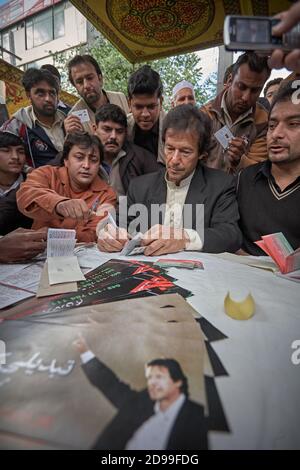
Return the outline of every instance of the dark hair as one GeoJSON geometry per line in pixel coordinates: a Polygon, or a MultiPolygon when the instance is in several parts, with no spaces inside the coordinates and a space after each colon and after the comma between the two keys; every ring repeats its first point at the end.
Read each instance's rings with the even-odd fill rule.
{"type": "Polygon", "coordinates": [[[146,365],[146,367],[158,366],[159,367],[165,367],[169,372],[170,376],[174,382],[181,381],[182,381],[182,384],[180,388],[180,391],[188,397],[189,395],[188,386],[188,382],[187,378],[184,374],[180,365],[179,362],[174,359],[166,358],[167,359],[160,358],[162,359],[156,359],[149,361],[146,365]]]}
{"type": "Polygon", "coordinates": [[[51,73],[47,70],[43,70],[34,68],[31,68],[27,69],[22,78],[22,83],[26,92],[30,92],[31,88],[36,85],[42,81],[46,81],[49,85],[55,89],[58,94],[59,90],[59,83],[56,77],[51,73]]]}
{"type": "Polygon", "coordinates": [[[283,78],[279,77],[277,78],[276,78],[267,82],[265,85],[264,92],[264,96],[266,97],[267,92],[269,88],[270,87],[274,85],[280,84],[282,82],[283,78]]]}
{"type": "Polygon", "coordinates": [[[95,121],[97,126],[99,122],[109,121],[112,121],[126,128],[127,128],[127,118],[125,113],[118,105],[110,104],[106,104],[102,106],[101,106],[99,110],[97,112],[95,116],[95,121]]]}
{"type": "Polygon", "coordinates": [[[73,146],[76,145],[82,148],[86,149],[94,146],[99,149],[100,159],[100,163],[103,159],[104,151],[101,143],[98,137],[94,135],[91,135],[87,132],[75,132],[67,134],[64,144],[62,152],[61,163],[62,165],[64,160],[68,159],[69,153],[73,146]]]}
{"type": "Polygon", "coordinates": [[[224,85],[226,84],[228,80],[230,75],[232,75],[232,72],[234,64],[232,64],[226,68],[223,79],[223,83],[224,85]]]}
{"type": "Polygon", "coordinates": [[[234,77],[238,71],[238,70],[243,64],[247,64],[249,68],[252,72],[261,73],[266,70],[267,77],[269,77],[271,72],[267,62],[268,58],[264,56],[258,56],[256,53],[252,52],[245,52],[245,53],[241,55],[233,65],[231,73],[232,73],[232,77],[234,77]]]}
{"type": "Polygon", "coordinates": [[[78,65],[83,64],[90,64],[94,67],[97,74],[102,76],[102,72],[98,63],[92,56],[87,54],[82,54],[84,55],[77,55],[69,61],[68,66],[68,71],[69,79],[72,85],[75,86],[74,83],[71,72],[72,68],[78,65]]]}
{"type": "Polygon", "coordinates": [[[0,131],[0,148],[14,146],[21,146],[25,147],[24,144],[23,140],[17,135],[7,131],[0,131]]]}
{"type": "Polygon", "coordinates": [[[287,82],[279,88],[278,92],[275,95],[272,100],[269,113],[269,117],[275,105],[281,102],[290,101],[292,101],[292,96],[295,92],[298,97],[299,95],[299,87],[295,86],[294,85],[294,81],[290,81],[292,82],[287,82]]]}
{"type": "Polygon", "coordinates": [[[173,129],[177,131],[188,131],[193,132],[194,130],[199,137],[199,154],[201,154],[208,151],[210,141],[211,127],[210,119],[201,111],[200,111],[194,106],[190,104],[184,104],[170,110],[166,116],[163,123],[162,138],[163,142],[165,142],[165,137],[167,129],[173,129]]]}
{"type": "Polygon", "coordinates": [[[59,84],[61,81],[61,77],[60,73],[56,67],[54,65],[50,64],[45,64],[40,67],[41,70],[47,70],[59,80],[59,84]]]}
{"type": "Polygon", "coordinates": [[[148,65],[144,65],[136,71],[129,76],[128,85],[128,95],[130,99],[135,95],[142,95],[140,94],[152,95],[156,94],[159,99],[162,95],[163,91],[163,87],[161,79],[159,73],[155,71],[148,65]]]}

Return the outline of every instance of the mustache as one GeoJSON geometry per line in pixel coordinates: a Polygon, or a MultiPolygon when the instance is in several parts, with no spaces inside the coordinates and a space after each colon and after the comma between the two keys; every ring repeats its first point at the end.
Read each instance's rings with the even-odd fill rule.
{"type": "Polygon", "coordinates": [[[283,147],[287,147],[287,146],[283,144],[280,140],[272,140],[268,145],[269,147],[273,145],[277,145],[283,147]]]}
{"type": "Polygon", "coordinates": [[[106,146],[107,145],[111,144],[118,145],[118,143],[116,139],[110,139],[110,140],[106,142],[106,146]]]}

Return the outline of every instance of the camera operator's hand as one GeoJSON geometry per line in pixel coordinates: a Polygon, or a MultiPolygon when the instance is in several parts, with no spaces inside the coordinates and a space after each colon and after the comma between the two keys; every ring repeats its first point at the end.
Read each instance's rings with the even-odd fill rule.
{"type": "MultiPolygon", "coordinates": [[[[268,61],[270,69],[271,68],[279,69],[285,67],[295,72],[300,73],[300,49],[295,49],[286,55],[281,49],[275,49],[268,61]]],[[[281,22],[277,25],[273,27],[272,32],[274,35],[279,36],[283,34],[290,31],[300,20],[300,1],[295,4],[288,10],[283,12],[276,16],[276,18],[280,18],[281,22]]]]}

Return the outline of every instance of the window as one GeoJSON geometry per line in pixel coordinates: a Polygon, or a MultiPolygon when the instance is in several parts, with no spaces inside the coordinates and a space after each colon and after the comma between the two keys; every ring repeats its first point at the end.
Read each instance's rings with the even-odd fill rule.
{"type": "Polygon", "coordinates": [[[64,15],[65,3],[57,5],[37,15],[26,20],[26,48],[31,49],[40,45],[51,41],[57,38],[65,36],[65,24],[64,15]]]}
{"type": "MultiPolygon", "coordinates": [[[[18,28],[19,27],[15,26],[10,29],[5,31],[0,32],[0,45],[5,49],[8,51],[14,52],[15,50],[14,37],[14,33],[18,28]]],[[[10,63],[15,64],[15,59],[14,61],[13,56],[4,51],[0,51],[0,57],[1,57],[5,60],[10,63]]]]}
{"type": "Polygon", "coordinates": [[[58,6],[54,8],[54,38],[64,37],[65,33],[65,29],[64,12],[65,6],[64,4],[58,6]]]}

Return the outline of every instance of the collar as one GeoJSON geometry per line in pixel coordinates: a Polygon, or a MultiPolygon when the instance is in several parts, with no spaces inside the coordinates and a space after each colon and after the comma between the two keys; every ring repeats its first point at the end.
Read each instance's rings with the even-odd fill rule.
{"type": "Polygon", "coordinates": [[[137,132],[143,135],[156,135],[156,137],[159,133],[159,118],[157,121],[151,129],[147,131],[142,130],[136,123],[134,125],[135,129],[135,133],[137,132]]]}
{"type": "Polygon", "coordinates": [[[102,88],[102,92],[105,97],[106,97],[107,101],[107,103],[111,103],[110,102],[107,92],[103,89],[102,88]]]}
{"type": "Polygon", "coordinates": [[[114,165],[115,164],[122,158],[126,156],[126,152],[122,147],[121,150],[119,152],[113,160],[112,164],[114,165]]]}
{"type": "MultiPolygon", "coordinates": [[[[255,182],[260,178],[264,177],[269,180],[270,180],[278,187],[275,179],[271,172],[272,164],[269,160],[265,160],[260,166],[254,178],[255,182]]],[[[295,179],[284,191],[289,188],[295,184],[300,180],[300,176],[299,176],[295,178],[295,179]]]]}
{"type": "MultiPolygon", "coordinates": [[[[81,105],[89,111],[95,115],[97,113],[98,109],[100,109],[102,105],[101,104],[100,108],[93,108],[82,98],[78,101],[81,101],[81,105]]],[[[105,97],[107,101],[106,105],[107,104],[110,104],[110,101],[107,92],[103,89],[102,88],[102,93],[105,97]]]]}
{"type": "Polygon", "coordinates": [[[185,395],[181,393],[175,402],[172,403],[165,411],[161,411],[159,406],[159,402],[155,402],[154,409],[154,411],[156,415],[161,414],[165,418],[170,419],[173,417],[175,418],[183,404],[186,399],[185,395]]]}
{"type": "Polygon", "coordinates": [[[60,99],[58,102],[58,106],[63,108],[67,108],[66,104],[62,101],[60,99]]]}
{"type": "Polygon", "coordinates": [[[121,149],[117,155],[116,155],[112,161],[112,164],[109,163],[104,160],[103,160],[101,164],[104,169],[109,173],[112,167],[118,163],[120,159],[126,156],[126,152],[125,150],[121,148],[121,149]]]}
{"type": "Polygon", "coordinates": [[[40,127],[51,129],[55,126],[57,125],[61,125],[63,122],[65,118],[65,115],[61,112],[58,110],[56,110],[54,123],[50,126],[46,125],[40,121],[39,120],[36,115],[34,111],[32,106],[30,106],[29,113],[30,115],[31,113],[32,122],[33,120],[34,125],[39,124],[40,127]]]}
{"type": "Polygon", "coordinates": [[[23,174],[21,172],[19,176],[15,181],[9,188],[4,190],[0,187],[0,198],[2,195],[2,197],[6,195],[11,191],[17,188],[24,180],[23,174]]]}
{"type": "Polygon", "coordinates": [[[195,171],[195,169],[188,177],[180,181],[179,185],[177,185],[173,182],[172,182],[167,179],[167,172],[166,170],[165,175],[164,177],[167,184],[167,188],[170,190],[178,190],[189,186],[194,175],[195,171]]]}
{"type": "MultiPolygon", "coordinates": [[[[87,191],[94,192],[99,192],[104,190],[107,188],[107,184],[97,175],[95,179],[94,179],[89,187],[85,189],[82,189],[82,192],[89,192],[87,191]]],[[[62,183],[63,185],[71,187],[70,181],[69,178],[68,170],[67,168],[63,166],[58,168],[58,172],[62,183]]]]}
{"type": "Polygon", "coordinates": [[[255,176],[255,180],[256,180],[262,177],[268,178],[273,177],[271,173],[271,163],[269,160],[265,160],[259,167],[255,176]]]}
{"type": "Polygon", "coordinates": [[[225,90],[222,96],[221,101],[221,109],[226,116],[227,116],[232,124],[235,124],[243,121],[249,116],[250,119],[248,119],[253,121],[254,110],[253,107],[248,110],[245,113],[241,114],[233,123],[226,104],[226,98],[228,91],[229,90],[225,90]],[[251,114],[251,118],[250,116],[251,114]]]}

